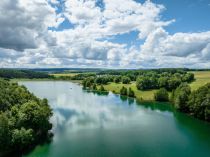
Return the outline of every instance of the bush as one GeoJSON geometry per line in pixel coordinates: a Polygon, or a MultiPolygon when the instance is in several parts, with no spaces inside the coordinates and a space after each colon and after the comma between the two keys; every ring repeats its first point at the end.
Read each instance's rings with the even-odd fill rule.
{"type": "Polygon", "coordinates": [[[131,88],[132,87],[129,87],[128,94],[129,97],[135,97],[135,93],[134,92],[131,88]]]}
{"type": "Polygon", "coordinates": [[[175,90],[174,95],[172,99],[173,103],[174,101],[175,108],[179,110],[184,112],[188,112],[189,110],[188,102],[191,91],[191,90],[190,86],[187,83],[183,83],[175,90]]]}
{"type": "Polygon", "coordinates": [[[164,88],[162,88],[158,90],[154,95],[154,99],[157,101],[168,101],[169,99],[169,95],[166,89],[164,88]]]}
{"type": "Polygon", "coordinates": [[[189,98],[189,102],[188,103],[190,110],[191,113],[196,117],[200,119],[201,119],[205,120],[210,121],[210,83],[207,84],[201,87],[197,90],[192,92],[189,98]]]}
{"type": "Polygon", "coordinates": [[[126,88],[123,86],[120,91],[120,94],[123,95],[127,96],[127,88],[126,88]]]}
{"type": "Polygon", "coordinates": [[[99,90],[101,91],[105,91],[105,89],[103,85],[101,85],[99,90]]]}
{"type": "Polygon", "coordinates": [[[119,83],[121,81],[121,77],[120,76],[116,76],[114,79],[115,84],[116,83],[119,83]]]}
{"type": "Polygon", "coordinates": [[[130,79],[129,77],[125,76],[123,76],[122,79],[122,83],[125,84],[129,84],[131,80],[130,79]]]}
{"type": "Polygon", "coordinates": [[[93,83],[92,90],[97,90],[97,86],[98,85],[94,84],[93,83]]]}

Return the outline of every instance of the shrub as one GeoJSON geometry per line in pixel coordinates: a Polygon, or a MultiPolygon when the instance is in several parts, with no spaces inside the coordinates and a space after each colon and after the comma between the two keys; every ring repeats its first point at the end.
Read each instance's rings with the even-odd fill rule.
{"type": "Polygon", "coordinates": [[[120,94],[123,95],[127,95],[127,88],[126,88],[123,86],[120,91],[120,94]]]}
{"type": "Polygon", "coordinates": [[[129,77],[125,76],[123,76],[122,79],[122,83],[125,84],[129,84],[131,80],[130,79],[129,77]]]}
{"type": "Polygon", "coordinates": [[[158,90],[154,95],[155,100],[158,101],[168,101],[169,99],[169,95],[166,89],[164,88],[162,88],[158,90]]]}
{"type": "Polygon", "coordinates": [[[132,87],[129,87],[128,94],[129,97],[135,97],[135,93],[134,92],[131,88],[132,87]]]}

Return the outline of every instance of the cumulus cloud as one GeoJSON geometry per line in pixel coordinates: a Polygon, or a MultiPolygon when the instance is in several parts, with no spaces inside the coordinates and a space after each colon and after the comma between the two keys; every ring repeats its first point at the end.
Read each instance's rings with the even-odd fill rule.
{"type": "Polygon", "coordinates": [[[48,32],[48,27],[56,25],[57,16],[54,9],[44,0],[29,0],[31,1],[25,0],[1,0],[0,7],[0,47],[22,51],[29,48],[37,48],[41,44],[47,44],[50,39],[48,32]]]}
{"type": "Polygon", "coordinates": [[[188,33],[179,33],[171,34],[164,29],[175,22],[175,19],[163,20],[161,14],[167,9],[162,5],[156,4],[148,0],[143,3],[140,3],[133,0],[100,0],[102,4],[98,6],[99,0],[68,0],[63,1],[55,0],[2,0],[0,4],[0,66],[23,67],[79,67],[106,67],[143,68],[166,67],[208,67],[210,58],[210,32],[188,33]],[[109,40],[118,35],[128,34],[134,31],[139,34],[136,40],[143,41],[138,45],[134,44],[128,45],[128,42],[120,43],[109,40]],[[59,28],[64,21],[69,22],[72,27],[65,29],[59,28]]]}

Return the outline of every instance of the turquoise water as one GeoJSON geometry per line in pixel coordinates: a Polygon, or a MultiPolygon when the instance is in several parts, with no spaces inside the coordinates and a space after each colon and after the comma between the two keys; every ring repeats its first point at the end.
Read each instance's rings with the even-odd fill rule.
{"type": "Polygon", "coordinates": [[[38,146],[30,153],[25,157],[170,157],[197,157],[199,156],[206,157],[210,156],[210,124],[193,118],[181,113],[175,111],[169,104],[147,103],[142,104],[138,103],[133,99],[119,96],[111,93],[107,94],[101,94],[93,93],[82,90],[81,86],[69,82],[37,81],[27,81],[19,83],[24,85],[37,96],[41,98],[47,98],[50,104],[53,109],[54,115],[51,120],[53,124],[53,130],[54,134],[53,141],[49,144],[38,146]]]}

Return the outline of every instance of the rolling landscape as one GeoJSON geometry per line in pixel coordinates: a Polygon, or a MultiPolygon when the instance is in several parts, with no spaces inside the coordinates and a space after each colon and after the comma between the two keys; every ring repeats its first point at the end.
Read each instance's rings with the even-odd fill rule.
{"type": "Polygon", "coordinates": [[[0,5],[0,157],[196,157],[201,156],[206,157],[210,156],[210,18],[210,4],[209,0],[74,0],[1,0],[0,5]]]}

